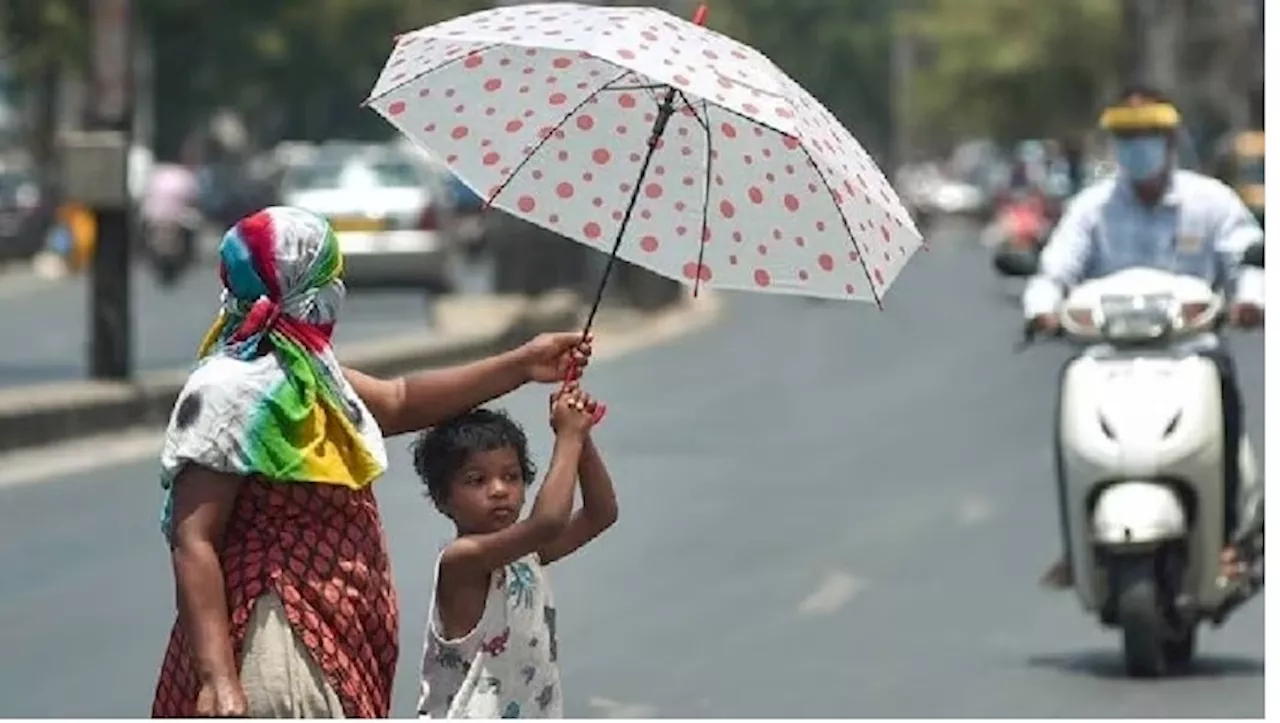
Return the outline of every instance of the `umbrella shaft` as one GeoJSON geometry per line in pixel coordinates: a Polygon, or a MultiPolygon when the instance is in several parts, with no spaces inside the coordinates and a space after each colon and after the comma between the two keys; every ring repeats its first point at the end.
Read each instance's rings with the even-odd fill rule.
{"type": "Polygon", "coordinates": [[[633,185],[628,203],[623,215],[612,247],[583,330],[584,339],[590,330],[602,300],[611,273],[617,259],[618,253],[641,190],[643,183],[659,144],[660,139],[674,113],[675,88],[669,87],[658,108],[653,127],[647,143],[647,149],[636,181],[633,185]]]}

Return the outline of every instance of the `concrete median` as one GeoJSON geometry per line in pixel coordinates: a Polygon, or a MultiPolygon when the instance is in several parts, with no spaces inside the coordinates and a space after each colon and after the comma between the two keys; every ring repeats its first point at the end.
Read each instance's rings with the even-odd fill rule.
{"type": "MultiPolygon", "coordinates": [[[[571,329],[581,321],[581,305],[573,294],[555,291],[533,300],[516,297],[475,296],[441,302],[437,327],[433,334],[425,331],[382,340],[338,346],[343,363],[375,375],[396,375],[417,369],[454,364],[506,350],[544,332],[571,329]]],[[[143,374],[133,383],[114,383],[83,380],[0,389],[0,452],[147,425],[164,425],[186,378],[185,368],[143,374]]]]}

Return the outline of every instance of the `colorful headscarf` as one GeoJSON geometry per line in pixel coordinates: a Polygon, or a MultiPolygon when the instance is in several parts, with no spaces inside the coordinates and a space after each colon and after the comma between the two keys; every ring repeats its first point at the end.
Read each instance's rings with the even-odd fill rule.
{"type": "MultiPolygon", "coordinates": [[[[220,247],[223,307],[199,349],[198,362],[175,405],[168,426],[162,458],[162,484],[167,490],[182,467],[192,462],[218,471],[263,478],[274,482],[335,484],[357,489],[370,485],[386,468],[386,449],[377,423],[346,380],[329,343],[345,291],[340,278],[344,263],[334,233],[325,219],[293,207],[271,207],[242,219],[224,235],[220,247]]],[[[166,505],[164,528],[168,532],[172,494],[166,505]]]]}

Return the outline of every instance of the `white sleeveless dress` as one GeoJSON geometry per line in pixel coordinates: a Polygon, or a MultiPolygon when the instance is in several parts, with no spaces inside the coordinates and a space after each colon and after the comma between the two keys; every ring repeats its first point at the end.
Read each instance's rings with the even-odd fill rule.
{"type": "Polygon", "coordinates": [[[421,694],[418,710],[420,718],[563,718],[563,706],[557,661],[556,610],[544,571],[535,552],[492,573],[484,611],[478,625],[462,638],[445,641],[436,608],[435,591],[439,575],[439,557],[437,560],[421,669],[421,694]]]}

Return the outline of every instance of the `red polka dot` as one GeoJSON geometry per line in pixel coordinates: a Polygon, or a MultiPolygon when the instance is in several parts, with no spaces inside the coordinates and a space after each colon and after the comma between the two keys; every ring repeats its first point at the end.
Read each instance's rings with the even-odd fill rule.
{"type": "Polygon", "coordinates": [[[560,57],[555,59],[552,64],[554,68],[561,69],[569,68],[572,64],[572,60],[564,57],[560,57]]]}
{"type": "Polygon", "coordinates": [[[806,240],[802,236],[798,236],[793,239],[796,246],[803,248],[806,244],[806,240]]]}
{"type": "Polygon", "coordinates": [[[455,140],[460,140],[466,137],[469,133],[469,129],[465,126],[456,126],[451,133],[451,137],[455,140]]]}
{"type": "Polygon", "coordinates": [[[569,182],[560,182],[556,188],[556,192],[559,197],[563,199],[570,199],[574,194],[574,187],[569,182]]]}
{"type": "Polygon", "coordinates": [[[737,134],[736,130],[732,124],[726,122],[721,124],[721,128],[722,134],[728,138],[735,138],[737,134]]]}
{"type": "Polygon", "coordinates": [[[395,116],[402,114],[406,109],[406,104],[402,101],[393,101],[388,107],[388,115],[395,116]]]}
{"type": "Polygon", "coordinates": [[[589,222],[583,226],[583,234],[589,239],[594,240],[599,238],[602,234],[602,228],[597,222],[589,222]]]}
{"type": "Polygon", "coordinates": [[[845,284],[845,292],[850,295],[855,295],[855,287],[851,284],[845,284]]]}
{"type": "Polygon", "coordinates": [[[536,200],[531,196],[526,195],[519,198],[517,204],[517,208],[524,213],[531,213],[536,207],[536,200]]]}
{"type": "Polygon", "coordinates": [[[695,262],[687,262],[682,269],[685,278],[691,280],[698,280],[704,282],[709,282],[712,278],[712,273],[710,267],[704,264],[700,264],[695,262]]]}
{"type": "Polygon", "coordinates": [[[799,141],[797,138],[790,136],[784,136],[783,139],[784,146],[789,150],[794,150],[799,147],[799,141]]]}
{"type": "Polygon", "coordinates": [[[634,52],[630,50],[626,49],[622,49],[618,51],[619,58],[620,57],[627,60],[631,60],[636,57],[634,52]]]}
{"type": "Polygon", "coordinates": [[[678,74],[673,76],[673,80],[676,85],[685,86],[689,85],[691,81],[687,77],[678,74]]]}
{"type": "Polygon", "coordinates": [[[824,221],[818,220],[815,225],[816,230],[823,233],[826,229],[826,225],[824,221]]]}
{"type": "Polygon", "coordinates": [[[784,197],[784,204],[787,210],[794,213],[799,209],[800,205],[798,198],[791,194],[786,194],[784,197]]]}
{"type": "Polygon", "coordinates": [[[883,240],[887,243],[890,239],[890,233],[888,228],[882,225],[880,229],[883,240]]]}
{"type": "Polygon", "coordinates": [[[549,97],[548,101],[551,105],[556,106],[563,105],[567,101],[567,97],[564,93],[558,92],[553,94],[549,97]]]}
{"type": "Polygon", "coordinates": [[[829,254],[823,253],[818,258],[818,266],[824,271],[830,272],[834,269],[835,263],[834,258],[829,254]]]}
{"type": "Polygon", "coordinates": [[[482,159],[484,165],[491,166],[498,164],[500,161],[500,155],[495,152],[488,152],[482,159]]]}
{"type": "Polygon", "coordinates": [[[465,59],[463,64],[465,68],[472,69],[479,67],[483,64],[484,61],[482,56],[478,54],[472,54],[465,59]]]}
{"type": "Polygon", "coordinates": [[[729,218],[733,218],[736,212],[736,209],[732,203],[726,200],[720,203],[720,211],[722,216],[727,219],[729,218]]]}
{"type": "Polygon", "coordinates": [[[484,87],[485,91],[493,92],[499,90],[502,86],[502,80],[499,78],[490,78],[485,82],[484,87]]]}
{"type": "Polygon", "coordinates": [[[552,214],[548,217],[548,221],[553,224],[557,224],[560,222],[560,218],[558,214],[552,214]]]}
{"type": "Polygon", "coordinates": [[[805,270],[800,270],[798,273],[798,278],[802,281],[809,281],[809,273],[805,270]]]}
{"type": "Polygon", "coordinates": [[[610,152],[604,148],[598,148],[592,152],[592,158],[595,163],[602,165],[609,163],[611,156],[610,152]]]}
{"type": "Polygon", "coordinates": [[[771,283],[771,278],[769,273],[763,269],[757,269],[754,273],[753,277],[756,285],[762,288],[767,288],[771,283]]]}
{"type": "Polygon", "coordinates": [[[735,266],[739,263],[737,255],[729,255],[728,259],[731,266],[735,266]]]}
{"type": "Polygon", "coordinates": [[[511,120],[506,124],[505,128],[508,133],[515,133],[519,131],[523,128],[523,122],[519,120],[511,120]]]}
{"type": "Polygon", "coordinates": [[[873,270],[873,276],[877,285],[883,286],[884,282],[883,275],[881,269],[877,268],[873,270]]]}
{"type": "Polygon", "coordinates": [[[758,187],[752,186],[748,192],[748,197],[753,203],[758,205],[763,203],[764,199],[764,194],[758,187]]]}
{"type": "Polygon", "coordinates": [[[646,184],[644,191],[646,196],[651,199],[655,199],[660,198],[663,194],[663,188],[660,184],[654,183],[646,184]]]}
{"type": "Polygon", "coordinates": [[[624,93],[619,96],[618,102],[620,106],[625,109],[629,109],[634,108],[637,104],[636,98],[631,93],[624,93]]]}
{"type": "Polygon", "coordinates": [[[765,244],[761,244],[757,246],[757,253],[763,256],[768,256],[768,248],[765,244]]]}
{"type": "Polygon", "coordinates": [[[581,115],[576,120],[577,128],[583,131],[589,131],[594,127],[595,121],[593,117],[589,115],[581,115]]]}
{"type": "Polygon", "coordinates": [[[639,243],[640,248],[647,253],[653,253],[657,251],[659,247],[659,242],[657,238],[651,235],[649,235],[642,238],[639,243]]]}

